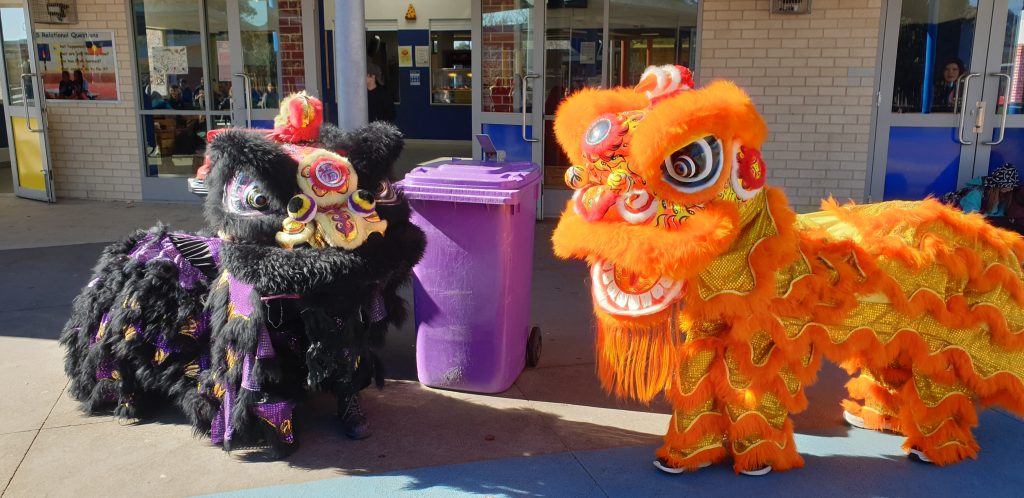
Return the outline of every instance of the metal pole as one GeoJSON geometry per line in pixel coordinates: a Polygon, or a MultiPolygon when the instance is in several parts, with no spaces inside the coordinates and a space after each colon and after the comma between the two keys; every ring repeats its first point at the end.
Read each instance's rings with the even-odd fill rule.
{"type": "Polygon", "coordinates": [[[338,109],[338,124],[343,129],[351,130],[366,124],[368,120],[366,74],[365,17],[365,5],[363,0],[333,0],[335,7],[335,26],[334,30],[335,58],[334,68],[338,109]]]}

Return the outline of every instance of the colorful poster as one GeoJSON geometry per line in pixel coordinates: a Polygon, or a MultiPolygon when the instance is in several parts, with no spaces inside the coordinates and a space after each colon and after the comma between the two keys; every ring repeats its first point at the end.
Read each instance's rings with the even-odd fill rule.
{"type": "Polygon", "coordinates": [[[399,67],[413,67],[413,46],[399,46],[398,51],[399,67]]]}
{"type": "Polygon", "coordinates": [[[85,100],[115,102],[119,101],[119,96],[116,54],[112,30],[77,31],[53,30],[36,30],[36,37],[39,71],[46,96],[50,100],[85,100]]]}

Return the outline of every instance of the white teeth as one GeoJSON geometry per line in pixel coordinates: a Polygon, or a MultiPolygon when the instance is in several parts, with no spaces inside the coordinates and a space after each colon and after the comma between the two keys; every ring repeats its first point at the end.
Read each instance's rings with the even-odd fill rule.
{"type": "Polygon", "coordinates": [[[619,293],[613,298],[615,302],[620,308],[625,309],[628,303],[629,296],[624,293],[619,293]]]}
{"type": "Polygon", "coordinates": [[[662,278],[648,291],[641,294],[632,294],[621,289],[615,282],[614,264],[601,261],[591,267],[591,276],[593,284],[593,296],[595,304],[600,308],[613,315],[636,317],[645,316],[662,311],[678,301],[684,286],[682,282],[676,282],[668,278],[662,278]]]}

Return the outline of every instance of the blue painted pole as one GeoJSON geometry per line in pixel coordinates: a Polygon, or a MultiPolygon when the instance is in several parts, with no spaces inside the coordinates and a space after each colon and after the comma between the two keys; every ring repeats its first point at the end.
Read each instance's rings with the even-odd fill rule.
{"type": "Polygon", "coordinates": [[[335,27],[334,32],[335,76],[339,126],[343,129],[350,130],[360,127],[368,122],[368,99],[366,81],[365,5],[363,0],[333,0],[335,5],[335,27]]]}
{"type": "Polygon", "coordinates": [[[937,31],[938,7],[941,0],[933,0],[930,4],[924,59],[924,63],[921,98],[922,113],[929,113],[932,101],[933,77],[935,62],[935,47],[937,35],[937,31]]]}

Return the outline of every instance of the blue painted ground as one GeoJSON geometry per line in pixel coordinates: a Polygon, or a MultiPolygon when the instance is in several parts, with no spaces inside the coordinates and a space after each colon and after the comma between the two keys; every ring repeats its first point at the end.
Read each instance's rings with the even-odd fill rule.
{"type": "Polygon", "coordinates": [[[941,468],[908,460],[900,449],[902,437],[843,427],[822,435],[797,434],[797,444],[807,463],[803,469],[760,477],[736,476],[726,464],[683,475],[666,475],[650,466],[654,447],[636,447],[558,454],[421,468],[370,476],[344,477],[297,484],[238,491],[217,496],[229,497],[330,496],[387,497],[405,495],[432,497],[490,496],[499,497],[648,497],[667,496],[786,497],[938,497],[951,496],[1024,497],[1024,480],[1018,448],[1024,443],[1024,423],[1000,411],[985,411],[975,435],[983,449],[978,460],[941,468]]]}

